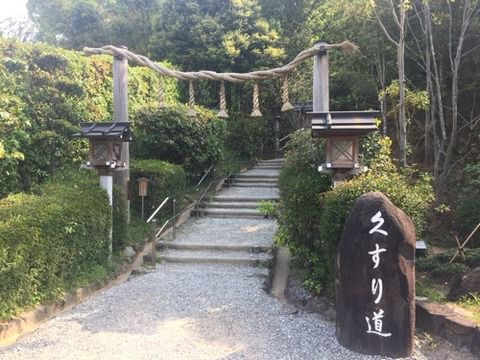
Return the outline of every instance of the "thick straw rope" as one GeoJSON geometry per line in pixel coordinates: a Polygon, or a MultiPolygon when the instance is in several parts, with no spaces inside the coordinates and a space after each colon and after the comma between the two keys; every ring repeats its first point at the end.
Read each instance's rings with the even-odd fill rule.
{"type": "Polygon", "coordinates": [[[189,108],[187,112],[187,116],[196,117],[196,113],[194,108],[195,102],[195,98],[193,84],[193,80],[190,80],[189,83],[189,98],[188,105],[189,103],[189,108]]]}
{"type": "Polygon", "coordinates": [[[167,105],[165,102],[165,91],[163,77],[161,76],[159,76],[159,81],[158,100],[158,107],[161,109],[167,107],[167,105]]]}
{"type": "Polygon", "coordinates": [[[255,82],[253,85],[253,107],[252,112],[250,116],[253,117],[262,117],[262,114],[260,110],[259,97],[259,91],[258,84],[255,82]]]}
{"type": "Polygon", "coordinates": [[[290,103],[289,99],[288,80],[288,75],[285,75],[283,79],[281,90],[282,104],[281,112],[285,112],[294,109],[294,106],[290,103]]]}
{"type": "Polygon", "coordinates": [[[224,118],[228,118],[227,106],[226,105],[225,86],[224,81],[221,81],[220,84],[220,109],[218,113],[217,112],[217,117],[224,118]]]}
{"type": "Polygon", "coordinates": [[[320,47],[313,47],[302,51],[290,62],[282,67],[264,70],[253,71],[248,73],[220,73],[204,70],[196,72],[186,72],[168,69],[152,61],[147,57],[142,55],[138,55],[128,50],[109,45],[101,48],[91,48],[85,47],[83,50],[86,55],[105,54],[125,58],[138,64],[148,67],[161,75],[172,77],[181,80],[210,80],[234,82],[240,83],[250,81],[257,81],[284,76],[293,70],[304,61],[326,50],[340,49],[349,54],[358,52],[358,47],[349,41],[345,41],[339,44],[326,44],[320,47]]]}

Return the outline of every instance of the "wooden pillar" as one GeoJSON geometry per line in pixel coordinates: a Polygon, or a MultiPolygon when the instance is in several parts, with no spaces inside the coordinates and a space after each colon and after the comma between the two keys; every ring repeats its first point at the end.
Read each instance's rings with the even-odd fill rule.
{"type": "Polygon", "coordinates": [[[328,54],[326,48],[327,43],[323,42],[318,42],[313,45],[317,48],[323,49],[322,52],[314,57],[313,74],[313,112],[320,112],[329,111],[329,75],[328,54]]]}
{"type": "Polygon", "coordinates": [[[280,137],[280,118],[282,118],[278,115],[277,114],[274,118],[274,126],[275,146],[275,158],[279,158],[281,157],[280,150],[279,135],[280,137]]]}
{"type": "MultiPolygon", "coordinates": [[[[100,185],[102,189],[103,189],[107,192],[109,199],[110,210],[113,216],[112,208],[113,210],[113,180],[111,171],[107,170],[108,171],[102,172],[100,174],[100,185]]],[[[110,228],[109,237],[109,259],[111,258],[113,250],[112,235],[112,227],[110,228]]]]}
{"type": "MultiPolygon", "coordinates": [[[[113,101],[114,105],[113,114],[113,122],[128,122],[128,60],[122,57],[114,56],[113,65],[113,101]]],[[[124,200],[127,206],[128,222],[130,219],[130,201],[128,198],[128,188],[130,176],[129,169],[129,142],[122,142],[122,157],[125,167],[117,168],[113,173],[113,178],[114,184],[121,187],[124,200]]]]}

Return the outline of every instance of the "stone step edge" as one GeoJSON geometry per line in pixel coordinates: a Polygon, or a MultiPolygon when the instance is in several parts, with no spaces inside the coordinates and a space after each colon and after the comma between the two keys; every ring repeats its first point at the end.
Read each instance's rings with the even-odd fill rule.
{"type": "Polygon", "coordinates": [[[278,188],[278,186],[277,184],[257,183],[240,183],[234,182],[229,184],[229,187],[233,187],[252,188],[278,188]]]}
{"type": "Polygon", "coordinates": [[[232,245],[230,244],[211,244],[189,243],[180,243],[172,242],[160,241],[156,243],[156,250],[180,250],[203,251],[218,251],[245,252],[255,254],[262,253],[266,253],[271,250],[271,246],[267,245],[245,244],[232,245]]]}
{"type": "Polygon", "coordinates": [[[260,204],[257,202],[237,202],[239,203],[231,202],[203,202],[198,205],[200,209],[213,208],[219,208],[223,209],[227,208],[238,209],[240,208],[245,209],[257,209],[260,204]]]}
{"type": "Polygon", "coordinates": [[[217,257],[195,257],[191,256],[187,257],[167,255],[157,255],[157,262],[183,263],[206,264],[225,264],[240,265],[257,266],[268,267],[272,260],[271,258],[259,259],[244,258],[240,257],[235,258],[217,257]]]}
{"type": "Polygon", "coordinates": [[[240,202],[254,202],[258,203],[263,201],[267,201],[278,202],[280,199],[277,197],[266,197],[262,198],[252,197],[226,197],[216,196],[209,199],[209,202],[233,202],[231,203],[240,202]]]}

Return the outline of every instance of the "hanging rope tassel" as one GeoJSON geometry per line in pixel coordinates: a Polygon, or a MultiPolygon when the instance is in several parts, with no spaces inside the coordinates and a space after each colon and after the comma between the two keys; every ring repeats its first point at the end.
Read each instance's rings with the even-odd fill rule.
{"type": "Polygon", "coordinates": [[[196,113],[194,108],[195,102],[195,98],[193,85],[193,81],[191,79],[189,82],[189,100],[188,105],[189,103],[189,108],[187,112],[187,116],[194,117],[196,117],[196,113]]]}
{"type": "Polygon", "coordinates": [[[255,83],[253,85],[253,107],[252,112],[250,116],[253,117],[262,117],[262,114],[260,110],[259,99],[259,90],[258,85],[259,84],[255,83]]]}
{"type": "Polygon", "coordinates": [[[286,74],[283,78],[283,81],[281,89],[282,93],[281,92],[282,102],[283,106],[282,104],[281,112],[285,112],[294,109],[294,106],[290,103],[289,98],[288,80],[288,76],[286,74]]]}
{"type": "Polygon", "coordinates": [[[227,111],[226,103],[225,88],[224,81],[221,81],[220,86],[220,109],[218,113],[217,112],[217,117],[222,118],[227,118],[229,117],[227,111]]]}
{"type": "Polygon", "coordinates": [[[165,101],[165,93],[163,77],[161,76],[159,76],[159,81],[158,100],[158,108],[160,109],[168,107],[165,101]]]}

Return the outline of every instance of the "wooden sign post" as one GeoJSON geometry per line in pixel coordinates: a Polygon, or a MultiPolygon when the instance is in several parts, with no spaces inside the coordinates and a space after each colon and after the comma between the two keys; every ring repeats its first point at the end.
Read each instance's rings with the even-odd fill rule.
{"type": "Polygon", "coordinates": [[[147,195],[147,190],[149,179],[144,177],[142,177],[138,179],[137,180],[139,184],[139,196],[140,196],[142,200],[141,203],[141,212],[142,220],[144,220],[144,200],[147,195]]]}
{"type": "Polygon", "coordinates": [[[342,236],[337,248],[336,265],[336,307],[337,315],[336,334],[340,344],[359,353],[395,357],[406,357],[412,354],[414,346],[415,314],[415,273],[414,268],[415,246],[415,232],[412,222],[404,212],[394,206],[386,196],[379,192],[366,194],[357,199],[346,222],[342,236]]]}

